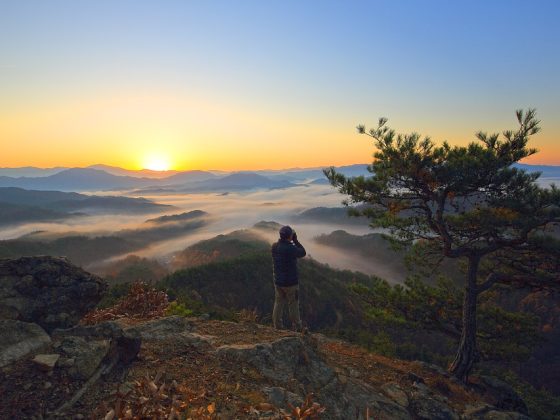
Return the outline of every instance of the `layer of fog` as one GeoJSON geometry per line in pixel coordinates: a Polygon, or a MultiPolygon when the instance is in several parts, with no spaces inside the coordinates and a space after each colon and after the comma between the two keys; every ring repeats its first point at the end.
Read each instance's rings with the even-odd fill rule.
{"type": "MultiPolygon", "coordinates": [[[[393,268],[394,264],[384,261],[375,255],[365,256],[343,248],[336,248],[317,243],[313,239],[321,233],[329,233],[336,229],[337,226],[321,224],[300,224],[292,227],[297,228],[297,233],[298,239],[306,249],[307,255],[316,260],[329,265],[330,267],[355,271],[377,276],[386,280],[392,283],[403,283],[406,278],[406,269],[404,266],[399,270],[393,268]]],[[[367,228],[360,228],[345,226],[339,228],[356,235],[362,235],[374,232],[380,232],[381,230],[374,230],[367,228]]],[[[270,243],[278,240],[278,233],[270,231],[266,232],[259,229],[254,231],[270,243]]]]}
{"type": "MultiPolygon", "coordinates": [[[[85,268],[100,273],[110,263],[130,255],[153,258],[167,265],[174,254],[202,240],[210,239],[220,234],[226,234],[236,230],[250,228],[259,221],[273,221],[283,224],[289,224],[297,230],[299,238],[306,248],[310,256],[335,268],[354,270],[377,275],[392,281],[402,281],[402,275],[389,270],[377,261],[337,249],[315,243],[312,238],[341,228],[352,234],[363,235],[372,232],[365,220],[363,226],[346,224],[342,220],[340,224],[310,223],[293,223],[294,215],[304,210],[315,207],[340,207],[343,197],[329,185],[313,185],[284,189],[223,194],[212,193],[208,194],[162,195],[142,196],[157,203],[174,205],[177,209],[163,213],[146,215],[106,215],[78,217],[55,223],[34,223],[3,229],[0,233],[0,239],[13,239],[39,231],[43,233],[33,235],[34,238],[51,238],[76,234],[92,236],[113,235],[124,229],[140,229],[147,226],[143,223],[148,219],[167,214],[175,214],[195,210],[202,210],[210,214],[210,222],[204,227],[174,238],[153,243],[142,249],[128,253],[114,256],[108,260],[100,261],[85,268]]],[[[277,232],[260,230],[256,231],[266,240],[271,243],[278,238],[277,232]]]]}
{"type": "MultiPolygon", "coordinates": [[[[340,207],[343,197],[329,185],[311,185],[284,189],[223,194],[211,193],[205,194],[201,193],[180,195],[142,195],[156,203],[174,205],[176,209],[161,213],[146,215],[96,215],[70,218],[61,222],[41,223],[33,223],[0,229],[0,239],[13,239],[39,231],[43,233],[32,235],[36,239],[49,239],[61,236],[76,235],[101,236],[114,235],[125,229],[139,229],[146,228],[145,221],[150,218],[196,210],[203,210],[211,215],[209,223],[203,227],[169,239],[151,243],[142,249],[115,256],[109,259],[91,264],[87,269],[102,274],[108,265],[129,255],[153,258],[169,266],[174,254],[202,240],[210,239],[220,234],[226,234],[236,230],[250,228],[259,221],[272,221],[293,226],[298,232],[298,236],[312,258],[336,268],[354,270],[378,276],[392,282],[403,282],[405,275],[405,270],[395,270],[390,263],[381,260],[374,255],[368,257],[348,250],[321,245],[313,241],[314,237],[340,229],[356,235],[362,235],[373,232],[364,220],[364,225],[340,223],[294,223],[294,215],[304,210],[315,207],[340,207]]],[[[257,233],[270,243],[277,240],[277,233],[258,229],[257,233]]],[[[543,186],[558,180],[547,178],[541,180],[543,186]]],[[[116,192],[111,195],[120,195],[116,192]]]]}
{"type": "Polygon", "coordinates": [[[37,237],[42,237],[46,239],[52,239],[60,236],[79,235],[96,236],[111,235],[120,230],[125,229],[132,229],[136,228],[140,225],[148,218],[153,217],[145,214],[138,215],[106,214],[101,215],[93,215],[74,217],[54,222],[37,222],[29,223],[13,226],[3,227],[0,231],[0,240],[16,239],[26,235],[32,234],[37,237]]]}
{"type": "MultiPolygon", "coordinates": [[[[145,257],[155,258],[164,263],[169,263],[174,253],[203,240],[210,239],[220,234],[226,234],[236,230],[250,228],[259,221],[274,221],[281,224],[289,224],[297,230],[299,238],[306,248],[311,257],[321,262],[327,263],[332,267],[359,271],[380,276],[390,281],[403,281],[402,273],[396,273],[373,259],[314,243],[313,238],[321,234],[341,229],[356,235],[362,235],[373,232],[364,220],[364,226],[348,225],[343,221],[339,224],[311,223],[293,223],[293,215],[313,207],[340,207],[343,197],[330,186],[313,185],[308,187],[299,187],[287,189],[244,193],[231,193],[226,195],[208,194],[194,194],[182,196],[175,195],[146,197],[164,204],[170,204],[185,210],[201,209],[209,213],[217,220],[198,231],[180,238],[154,244],[133,254],[145,257]]],[[[270,244],[278,239],[277,232],[258,230],[257,232],[270,244]]],[[[114,257],[115,261],[127,255],[114,257]]]]}

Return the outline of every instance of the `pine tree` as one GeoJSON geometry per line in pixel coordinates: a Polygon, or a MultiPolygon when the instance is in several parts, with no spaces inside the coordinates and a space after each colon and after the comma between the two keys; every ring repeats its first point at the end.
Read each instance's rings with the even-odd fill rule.
{"type": "Polygon", "coordinates": [[[372,137],[376,150],[373,163],[367,167],[372,176],[348,178],[331,168],[324,171],[331,184],[350,197],[343,202],[348,205],[362,203],[354,213],[369,217],[372,227],[389,228],[393,242],[417,245],[428,255],[466,260],[462,312],[462,328],[458,350],[449,370],[459,379],[466,382],[477,358],[477,298],[498,283],[514,286],[545,288],[560,288],[560,242],[558,238],[560,218],[560,191],[552,184],[548,189],[537,186],[538,173],[528,173],[513,164],[537,152],[527,146],[529,138],[540,130],[535,110],[517,111],[518,129],[496,134],[477,133],[478,142],[472,142],[466,146],[452,146],[446,141],[439,147],[428,137],[423,138],[417,133],[402,135],[387,127],[387,119],[381,118],[377,127],[368,131],[363,125],[358,126],[358,132],[372,137]]]}

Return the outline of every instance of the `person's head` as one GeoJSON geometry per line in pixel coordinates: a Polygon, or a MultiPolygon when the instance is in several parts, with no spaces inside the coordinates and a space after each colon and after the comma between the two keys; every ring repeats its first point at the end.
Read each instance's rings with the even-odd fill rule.
{"type": "Polygon", "coordinates": [[[280,238],[283,240],[291,240],[293,235],[293,230],[290,226],[286,225],[287,226],[282,226],[279,231],[280,238]]]}

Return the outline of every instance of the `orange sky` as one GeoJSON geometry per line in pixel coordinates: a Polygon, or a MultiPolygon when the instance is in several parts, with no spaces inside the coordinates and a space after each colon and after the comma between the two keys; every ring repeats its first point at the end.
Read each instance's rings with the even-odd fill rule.
{"type": "Polygon", "coordinates": [[[478,130],[493,132],[515,128],[515,109],[536,108],[543,128],[530,144],[541,151],[527,162],[560,165],[560,71],[558,7],[552,2],[535,9],[528,1],[505,6],[499,2],[369,2],[305,2],[290,0],[274,3],[250,0],[238,3],[222,0],[203,2],[121,0],[117,2],[49,2],[30,0],[3,4],[0,25],[0,55],[0,167],[37,166],[86,166],[100,163],[132,169],[144,168],[249,170],[253,169],[327,166],[370,162],[373,149],[367,138],[356,134],[356,124],[373,124],[383,115],[397,132],[416,132],[455,144],[467,144],[478,130]],[[377,16],[376,24],[357,24],[355,16],[377,16]],[[512,36],[510,28],[522,28],[529,36],[512,36]]]}
{"type": "MultiPolygon", "coordinates": [[[[1,167],[34,166],[42,167],[65,166],[85,166],[100,163],[134,169],[153,166],[155,161],[176,170],[197,169],[218,169],[229,170],[326,166],[369,162],[374,150],[367,137],[358,135],[354,128],[357,123],[366,122],[345,114],[319,117],[288,112],[277,114],[268,110],[238,106],[234,103],[211,102],[195,97],[184,98],[166,94],[126,94],[84,98],[78,98],[30,107],[24,104],[19,107],[3,111],[3,117],[0,121],[0,136],[2,143],[1,167]]],[[[474,139],[474,133],[480,128],[490,131],[516,127],[513,110],[508,117],[504,111],[493,125],[490,121],[472,122],[472,128],[465,123],[408,120],[401,117],[389,121],[396,130],[404,132],[415,131],[431,135],[436,142],[447,139],[454,144],[463,144],[474,139]]],[[[537,164],[560,164],[560,153],[556,140],[560,128],[543,120],[543,131],[534,137],[531,144],[541,151],[526,162],[537,164]]]]}

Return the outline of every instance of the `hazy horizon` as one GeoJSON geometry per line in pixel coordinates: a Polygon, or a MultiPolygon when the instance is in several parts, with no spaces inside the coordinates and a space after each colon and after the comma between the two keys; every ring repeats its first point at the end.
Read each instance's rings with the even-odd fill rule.
{"type": "MultiPolygon", "coordinates": [[[[102,163],[89,164],[85,166],[65,166],[57,165],[49,167],[44,167],[31,165],[17,166],[1,166],[0,170],[31,169],[47,170],[84,169],[97,169],[98,165],[133,172],[145,172],[157,174],[198,171],[219,172],[227,173],[246,172],[276,172],[306,170],[318,170],[334,166],[346,167],[347,166],[369,165],[372,162],[355,162],[344,165],[336,165],[328,164],[316,166],[286,167],[279,168],[263,167],[251,169],[245,168],[237,168],[228,170],[221,168],[209,168],[201,167],[185,169],[177,169],[157,170],[146,168],[140,168],[136,169],[119,166],[110,165],[102,163]]],[[[520,164],[531,166],[560,167],[560,163],[556,164],[527,163],[521,160],[520,164]]]]}
{"type": "MultiPolygon", "coordinates": [[[[252,169],[240,168],[227,170],[222,168],[201,168],[177,169],[157,170],[146,168],[139,168],[137,169],[120,166],[110,165],[102,163],[95,163],[82,166],[64,166],[58,165],[42,167],[34,165],[14,166],[2,166],[0,169],[23,169],[27,168],[48,170],[63,169],[73,169],[77,168],[82,169],[93,168],[97,166],[104,166],[136,172],[147,171],[156,173],[175,172],[202,171],[229,172],[238,172],[281,171],[286,171],[305,170],[326,168],[332,166],[332,164],[328,164],[308,167],[287,167],[277,168],[265,167],[252,169]]],[[[344,165],[334,165],[335,166],[343,166],[368,165],[368,162],[357,162],[344,165]]],[[[552,167],[557,165],[548,165],[552,167]]]]}

